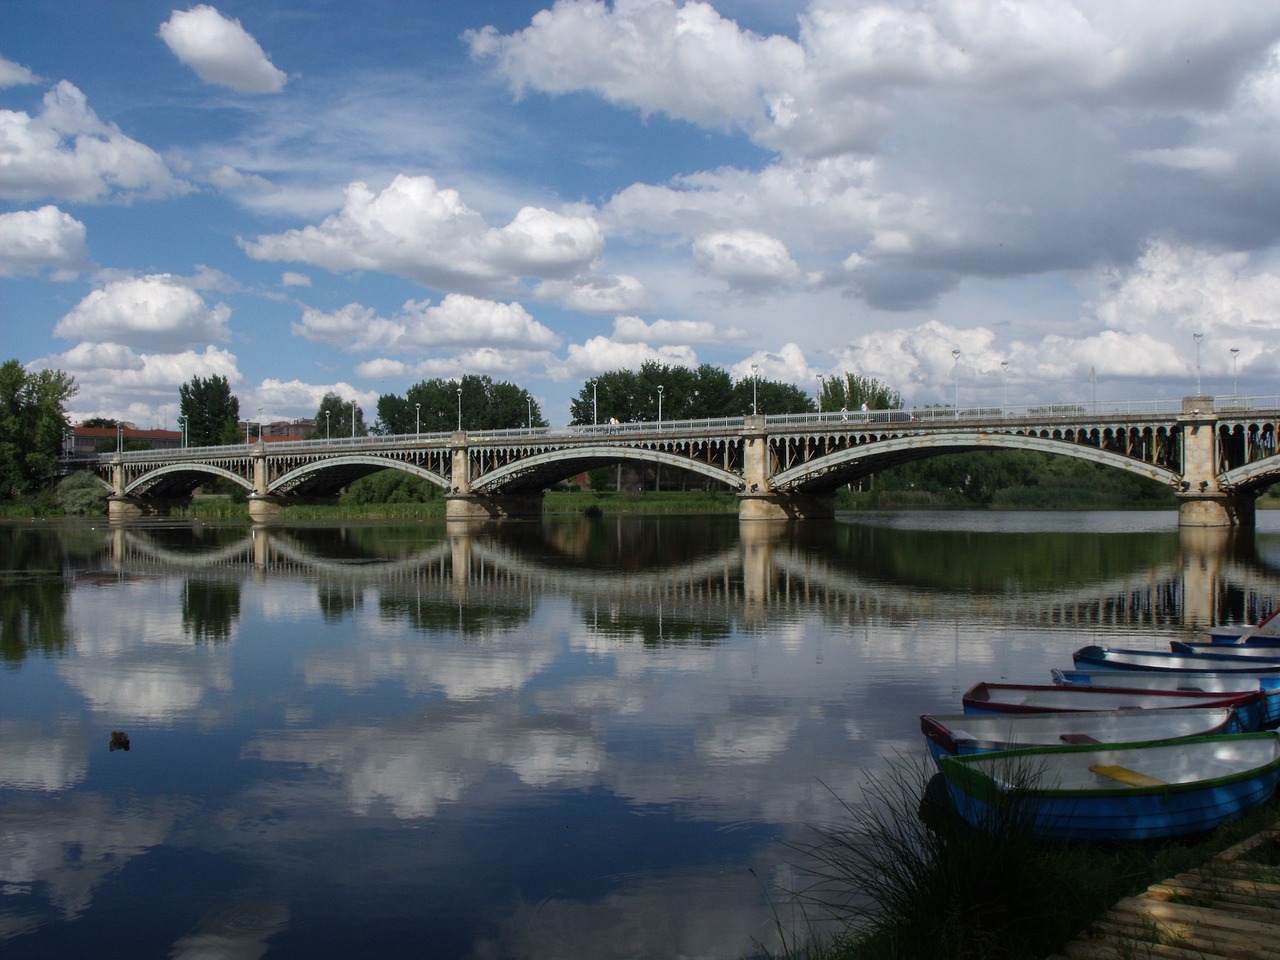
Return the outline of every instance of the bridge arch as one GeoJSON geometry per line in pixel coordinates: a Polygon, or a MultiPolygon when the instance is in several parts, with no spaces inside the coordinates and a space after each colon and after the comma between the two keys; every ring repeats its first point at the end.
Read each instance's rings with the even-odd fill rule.
{"type": "MultiPolygon", "coordinates": [[[[846,448],[780,472],[773,477],[772,485],[775,490],[831,489],[851,479],[901,464],[931,457],[987,449],[1036,451],[1099,463],[1162,482],[1176,490],[1180,477],[1174,472],[1164,467],[1140,461],[1128,456],[1066,439],[1040,437],[1039,433],[1015,434],[982,434],[949,432],[932,434],[902,435],[846,448]]],[[[1053,430],[1048,432],[1061,434],[1074,431],[1053,430]]]]}
{"type": "Polygon", "coordinates": [[[194,478],[194,482],[183,482],[184,493],[188,493],[200,484],[205,476],[224,479],[234,483],[249,492],[253,490],[252,482],[240,475],[215,464],[206,464],[187,462],[162,466],[138,476],[123,487],[124,496],[135,496],[149,492],[163,481],[165,477],[175,477],[194,478]]]}
{"type": "Polygon", "coordinates": [[[1256,491],[1280,481],[1280,457],[1274,456],[1233,469],[1221,475],[1220,480],[1225,488],[1240,491],[1256,491]]]}
{"type": "Polygon", "coordinates": [[[267,483],[266,495],[272,495],[292,491],[308,479],[322,475],[327,472],[341,471],[347,474],[339,486],[343,486],[355,479],[383,469],[394,469],[422,479],[445,491],[451,489],[448,479],[435,472],[401,460],[366,454],[348,454],[342,456],[308,462],[285,472],[267,483]],[[350,476],[352,466],[372,468],[359,471],[359,476],[350,476]]]}
{"type": "Polygon", "coordinates": [[[731,490],[740,490],[744,485],[742,476],[729,470],[662,450],[645,447],[621,447],[601,445],[545,451],[493,470],[471,483],[472,492],[479,494],[526,491],[535,488],[540,489],[548,484],[585,471],[628,461],[665,465],[719,482],[731,490]]]}

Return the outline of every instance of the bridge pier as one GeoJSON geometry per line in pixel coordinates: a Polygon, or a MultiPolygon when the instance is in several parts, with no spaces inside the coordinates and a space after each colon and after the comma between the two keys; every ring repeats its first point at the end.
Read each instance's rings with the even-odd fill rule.
{"type": "Polygon", "coordinates": [[[743,487],[739,494],[739,520],[752,520],[834,519],[835,514],[835,493],[783,493],[774,489],[770,480],[777,469],[767,441],[767,425],[765,416],[745,416],[741,434],[744,438],[743,487]]]}
{"type": "Polygon", "coordinates": [[[257,523],[271,522],[278,519],[283,509],[283,505],[278,499],[264,496],[254,493],[248,497],[248,512],[251,521],[257,523]]]}
{"type": "Polygon", "coordinates": [[[167,509],[161,509],[159,505],[150,501],[144,501],[136,497],[120,495],[110,495],[107,500],[107,514],[109,520],[127,520],[167,513],[167,509]]]}
{"type": "Polygon", "coordinates": [[[1212,396],[1183,397],[1180,423],[1183,428],[1183,462],[1181,490],[1177,492],[1179,527],[1239,527],[1252,530],[1255,522],[1255,496],[1249,493],[1235,494],[1223,489],[1218,478],[1218,450],[1216,436],[1218,419],[1212,396]]]}
{"type": "Polygon", "coordinates": [[[459,491],[446,494],[446,521],[467,521],[505,519],[538,518],[542,516],[543,494],[495,495],[483,496],[459,491]]]}

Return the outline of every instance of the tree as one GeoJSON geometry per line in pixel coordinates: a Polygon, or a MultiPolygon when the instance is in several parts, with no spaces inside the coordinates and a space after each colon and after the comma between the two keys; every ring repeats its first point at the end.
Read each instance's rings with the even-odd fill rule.
{"type": "Polygon", "coordinates": [[[903,405],[900,393],[873,377],[866,377],[846,372],[843,379],[833,377],[826,380],[820,392],[820,406],[822,411],[830,412],[842,409],[859,410],[864,402],[869,410],[900,409],[903,405]]]}
{"type": "Polygon", "coordinates": [[[32,493],[46,483],[53,473],[69,423],[65,411],[65,403],[78,392],[74,378],[60,370],[45,369],[28,373],[17,359],[6,361],[0,368],[0,498],[12,498],[32,493]]]}
{"type": "Polygon", "coordinates": [[[315,417],[315,427],[310,436],[313,439],[334,439],[349,438],[353,436],[366,436],[369,432],[364,421],[362,408],[354,401],[346,399],[332,392],[328,392],[322,399],[315,417]],[[354,432],[352,418],[354,414],[354,432]]]}
{"type": "Polygon", "coordinates": [[[460,419],[464,430],[491,430],[546,426],[539,404],[526,389],[506,381],[495,383],[488,376],[466,375],[460,381],[437,379],[421,382],[409,388],[404,398],[390,394],[379,397],[377,431],[384,434],[445,433],[458,429],[460,419]]]}
{"type": "Polygon", "coordinates": [[[180,416],[187,426],[188,444],[193,447],[235,444],[244,442],[239,426],[240,412],[239,399],[232,394],[227,377],[214,374],[207,378],[194,376],[190,382],[180,387],[180,416]]]}

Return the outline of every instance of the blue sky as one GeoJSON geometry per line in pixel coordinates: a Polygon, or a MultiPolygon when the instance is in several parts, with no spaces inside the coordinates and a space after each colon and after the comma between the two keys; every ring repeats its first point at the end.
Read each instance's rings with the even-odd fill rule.
{"type": "Polygon", "coordinates": [[[14,0],[0,9],[0,355],[73,373],[81,389],[69,412],[174,428],[179,386],[193,376],[226,375],[251,419],[309,417],[327,390],[358,400],[372,419],[377,398],[427,378],[482,374],[528,387],[552,424],[568,422],[568,400],[594,374],[643,362],[708,363],[816,389],[819,377],[851,372],[887,381],[911,404],[1089,399],[1173,398],[1192,393],[1276,395],[1280,387],[1280,5],[1244,2],[839,2],[623,0],[225,3],[176,7],[172,3],[14,0]]]}

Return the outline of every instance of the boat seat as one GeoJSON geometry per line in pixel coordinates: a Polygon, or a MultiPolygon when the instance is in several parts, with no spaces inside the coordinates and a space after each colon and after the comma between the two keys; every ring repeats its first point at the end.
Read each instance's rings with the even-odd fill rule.
{"type": "Polygon", "coordinates": [[[1092,772],[1130,786],[1141,787],[1168,786],[1168,782],[1118,765],[1093,765],[1088,768],[1092,772]]]}
{"type": "Polygon", "coordinates": [[[1063,733],[1058,737],[1062,742],[1068,744],[1100,744],[1099,740],[1087,734],[1071,733],[1063,733]]]}

